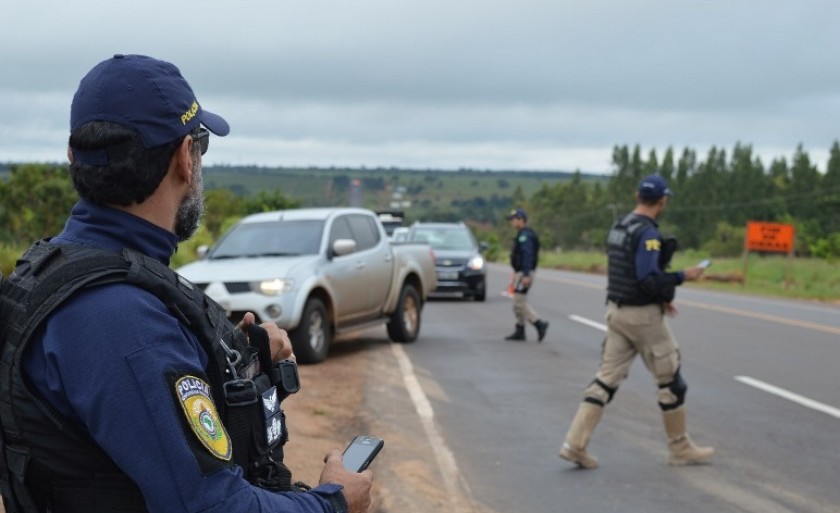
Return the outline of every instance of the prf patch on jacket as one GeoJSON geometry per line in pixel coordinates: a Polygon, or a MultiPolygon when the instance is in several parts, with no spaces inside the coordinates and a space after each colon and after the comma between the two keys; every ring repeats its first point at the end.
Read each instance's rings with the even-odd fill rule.
{"type": "Polygon", "coordinates": [[[224,461],[230,461],[232,454],[232,445],[229,437],[221,421],[210,394],[210,386],[200,378],[194,376],[186,375],[177,380],[175,384],[177,397],[189,424],[200,442],[215,457],[224,461]]]}
{"type": "Polygon", "coordinates": [[[661,247],[661,243],[660,240],[656,239],[652,239],[650,240],[646,240],[645,242],[646,250],[649,251],[660,251],[661,247]]]}

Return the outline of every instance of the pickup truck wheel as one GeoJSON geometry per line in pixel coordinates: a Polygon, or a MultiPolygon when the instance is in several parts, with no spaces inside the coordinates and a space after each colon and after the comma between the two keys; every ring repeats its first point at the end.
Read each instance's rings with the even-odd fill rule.
{"type": "Polygon", "coordinates": [[[289,333],[297,363],[310,364],[318,363],[324,360],[328,353],[331,340],[330,324],[326,309],[322,301],[316,298],[310,298],[305,305],[300,325],[289,333]]]}
{"type": "Polygon", "coordinates": [[[419,333],[421,321],[421,313],[422,305],[419,293],[412,285],[406,284],[401,291],[397,307],[390,320],[387,325],[387,330],[390,338],[395,342],[411,342],[415,341],[419,333]]]}

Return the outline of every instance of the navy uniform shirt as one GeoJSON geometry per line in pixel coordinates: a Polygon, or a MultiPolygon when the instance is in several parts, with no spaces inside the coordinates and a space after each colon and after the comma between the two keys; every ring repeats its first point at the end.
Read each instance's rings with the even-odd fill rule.
{"type": "Polygon", "coordinates": [[[537,249],[536,246],[535,234],[530,227],[526,226],[519,230],[514,238],[514,243],[512,251],[512,262],[514,270],[518,272],[522,272],[523,276],[529,276],[534,267],[534,261],[537,249]]]}
{"type": "MultiPolygon", "coordinates": [[[[80,426],[140,488],[150,512],[332,512],[328,498],[343,488],[335,484],[320,485],[307,493],[277,494],[252,486],[243,478],[241,468],[233,466],[203,476],[186,437],[195,435],[184,430],[180,416],[184,414],[165,376],[171,370],[186,374],[202,375],[209,360],[196,337],[179,322],[155,295],[121,282],[78,292],[50,315],[44,328],[31,342],[24,360],[24,372],[39,393],[63,415],[80,426]]],[[[139,251],[168,265],[178,241],[175,234],[125,212],[81,201],[74,207],[62,233],[52,242],[81,244],[118,251],[124,246],[139,251]]]]}
{"type": "MultiPolygon", "coordinates": [[[[661,236],[655,227],[650,226],[641,234],[636,252],[635,263],[637,280],[640,282],[652,274],[662,274],[666,272],[659,265],[659,259],[662,241],[661,236]]],[[[675,273],[678,277],[678,285],[684,282],[684,274],[681,270],[675,273]]]]}

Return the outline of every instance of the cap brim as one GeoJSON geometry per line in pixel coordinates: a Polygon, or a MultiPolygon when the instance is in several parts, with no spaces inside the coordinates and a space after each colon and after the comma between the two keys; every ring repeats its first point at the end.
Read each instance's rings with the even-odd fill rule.
{"type": "Polygon", "coordinates": [[[203,125],[214,134],[218,136],[225,136],[229,134],[230,130],[229,124],[220,116],[203,109],[201,110],[200,121],[202,125],[203,125]]]}

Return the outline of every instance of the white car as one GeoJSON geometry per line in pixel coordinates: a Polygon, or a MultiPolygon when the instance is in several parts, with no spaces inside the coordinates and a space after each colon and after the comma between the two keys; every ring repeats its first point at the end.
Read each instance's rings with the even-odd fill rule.
{"type": "Polygon", "coordinates": [[[385,322],[390,339],[399,342],[413,342],[419,334],[422,308],[427,296],[436,286],[434,259],[429,246],[421,244],[391,244],[380,222],[371,210],[353,208],[322,208],[318,209],[296,209],[255,214],[245,218],[227,232],[206,254],[203,259],[177,269],[181,275],[203,289],[213,299],[225,308],[232,320],[238,321],[245,312],[254,312],[259,322],[272,321],[289,332],[298,363],[316,363],[325,359],[335,334],[385,322]]]}

